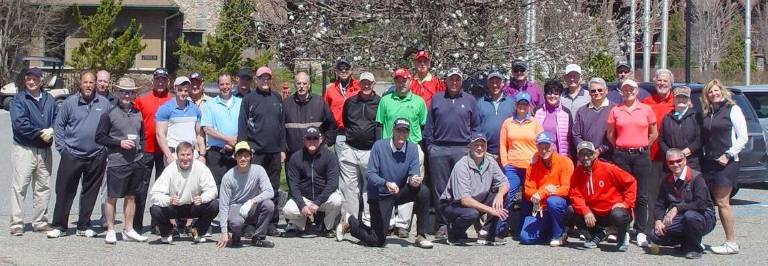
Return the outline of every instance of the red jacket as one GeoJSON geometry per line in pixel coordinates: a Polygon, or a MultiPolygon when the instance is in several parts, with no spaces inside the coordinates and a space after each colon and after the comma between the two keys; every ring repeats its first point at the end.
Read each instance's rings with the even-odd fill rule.
{"type": "Polygon", "coordinates": [[[659,140],[661,135],[662,129],[662,122],[667,114],[675,109],[675,98],[671,90],[666,98],[662,99],[656,94],[653,95],[644,99],[641,102],[649,106],[654,111],[656,118],[657,124],[656,122],[659,137],[650,145],[650,159],[657,161],[664,161],[664,154],[660,151],[659,140]]]}
{"type": "Polygon", "coordinates": [[[343,120],[343,106],[346,99],[355,95],[359,92],[361,88],[358,80],[351,78],[350,83],[347,88],[346,94],[342,94],[340,82],[338,80],[328,85],[324,94],[323,98],[326,103],[330,108],[337,126],[339,130],[344,129],[343,120]]]}
{"type": "Polygon", "coordinates": [[[428,109],[430,108],[431,104],[431,99],[434,94],[441,92],[446,90],[446,86],[444,82],[435,76],[430,73],[428,77],[422,82],[418,81],[418,76],[414,76],[413,80],[411,82],[411,92],[421,97],[425,102],[428,109]]]}
{"type": "Polygon", "coordinates": [[[570,198],[574,209],[576,213],[583,216],[591,212],[598,216],[604,216],[609,215],[615,203],[622,203],[629,209],[634,208],[637,192],[637,183],[635,179],[632,175],[615,165],[598,159],[594,163],[592,169],[592,173],[588,172],[582,165],[578,165],[575,170],[570,185],[570,198]]]}

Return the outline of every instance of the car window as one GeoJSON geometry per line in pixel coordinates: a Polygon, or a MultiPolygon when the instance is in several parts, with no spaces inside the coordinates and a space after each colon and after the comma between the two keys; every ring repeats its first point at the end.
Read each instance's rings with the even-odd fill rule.
{"type": "Polygon", "coordinates": [[[751,105],[756,112],[759,118],[768,118],[768,92],[744,92],[748,100],[751,105]]]}
{"type": "MultiPolygon", "coordinates": [[[[747,121],[756,121],[757,119],[756,113],[752,111],[753,108],[749,101],[743,94],[734,94],[733,99],[742,110],[747,121]]],[[[692,95],[692,103],[696,108],[698,112],[701,112],[701,96],[700,92],[693,92],[692,95]]]]}

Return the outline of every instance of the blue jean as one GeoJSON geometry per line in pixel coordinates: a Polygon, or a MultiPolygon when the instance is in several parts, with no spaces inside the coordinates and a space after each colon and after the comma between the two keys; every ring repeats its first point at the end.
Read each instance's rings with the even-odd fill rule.
{"type": "Polygon", "coordinates": [[[524,219],[522,229],[520,233],[520,240],[521,244],[536,244],[543,240],[547,240],[547,237],[552,240],[561,238],[564,233],[564,227],[567,219],[566,215],[568,206],[567,200],[559,196],[548,196],[546,200],[546,208],[542,213],[542,217],[529,215],[531,213],[523,213],[527,216],[524,219]]]}
{"type": "MultiPolygon", "coordinates": [[[[511,212],[513,204],[515,200],[515,194],[520,190],[522,194],[522,192],[524,181],[526,169],[524,168],[517,168],[510,165],[505,165],[503,171],[507,178],[509,183],[510,189],[506,198],[505,208],[511,212]]],[[[497,235],[503,236],[506,230],[509,225],[510,221],[509,219],[505,220],[500,220],[497,227],[497,235]]],[[[511,228],[512,232],[513,231],[519,232],[520,228],[511,228]]]]}

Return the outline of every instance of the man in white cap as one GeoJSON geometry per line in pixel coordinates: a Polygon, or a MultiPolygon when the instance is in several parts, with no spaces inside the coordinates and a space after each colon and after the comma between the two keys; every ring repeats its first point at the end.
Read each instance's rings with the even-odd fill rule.
{"type": "Polygon", "coordinates": [[[158,108],[156,115],[156,135],[159,147],[163,151],[166,165],[168,165],[175,160],[175,147],[182,142],[188,142],[192,144],[196,147],[195,157],[199,160],[205,163],[206,146],[204,136],[200,124],[202,114],[199,108],[188,97],[191,82],[186,76],[180,76],[174,80],[175,99],[167,102],[158,108]]]}
{"type": "MultiPolygon", "coordinates": [[[[565,67],[564,79],[567,90],[563,92],[560,99],[561,105],[567,109],[572,113],[574,113],[583,106],[587,105],[591,100],[589,94],[581,87],[583,82],[582,75],[582,70],[580,66],[575,64],[570,64],[565,67]]],[[[575,116],[571,116],[572,123],[575,116]]]]}
{"type": "Polygon", "coordinates": [[[106,177],[108,198],[105,210],[105,217],[108,230],[105,239],[106,244],[115,244],[117,239],[114,227],[116,203],[118,198],[124,198],[124,208],[125,224],[123,234],[123,240],[129,240],[142,242],[148,239],[134,230],[133,222],[136,204],[135,197],[140,190],[142,182],[149,177],[148,169],[145,164],[143,148],[146,139],[144,133],[142,115],[133,105],[138,89],[132,78],[122,77],[115,85],[117,92],[116,104],[110,111],[103,114],[100,119],[96,134],[96,142],[107,147],[107,172],[106,177]]]}

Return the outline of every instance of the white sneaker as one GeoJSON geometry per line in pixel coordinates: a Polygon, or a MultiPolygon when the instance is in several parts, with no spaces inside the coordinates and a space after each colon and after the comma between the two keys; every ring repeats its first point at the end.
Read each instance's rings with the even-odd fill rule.
{"type": "Polygon", "coordinates": [[[116,232],[113,230],[108,230],[105,237],[105,243],[108,244],[116,244],[117,242],[116,232]]]}
{"type": "Polygon", "coordinates": [[[148,238],[142,235],[138,234],[135,230],[131,229],[131,230],[122,232],[123,238],[125,241],[129,241],[144,242],[148,240],[148,238]]]}
{"type": "Polygon", "coordinates": [[[65,236],[66,234],[66,232],[63,232],[59,229],[52,229],[46,233],[46,236],[49,238],[58,238],[61,236],[65,236]]]}
{"type": "Polygon", "coordinates": [[[340,242],[343,241],[343,240],[347,230],[348,231],[350,227],[348,223],[348,221],[350,214],[346,213],[343,213],[339,223],[338,224],[336,228],[335,235],[336,241],[340,242]]]}
{"type": "Polygon", "coordinates": [[[712,252],[716,254],[723,255],[738,254],[739,252],[739,244],[730,242],[726,242],[719,246],[714,246],[710,248],[712,252]]]}
{"type": "Polygon", "coordinates": [[[550,242],[550,246],[552,247],[556,247],[563,246],[566,242],[567,244],[567,233],[563,233],[563,236],[560,238],[551,240],[550,242]]]}
{"type": "Polygon", "coordinates": [[[173,241],[173,237],[174,236],[170,235],[166,237],[161,237],[160,239],[162,243],[167,244],[171,244],[173,241]]]}
{"type": "Polygon", "coordinates": [[[201,236],[196,236],[193,240],[193,242],[198,243],[204,243],[208,240],[205,237],[201,236]]]}
{"type": "Polygon", "coordinates": [[[77,236],[87,237],[91,238],[96,236],[97,235],[96,232],[91,229],[87,229],[85,230],[77,230],[76,235],[77,233],[77,236]]]}
{"type": "Polygon", "coordinates": [[[614,234],[610,234],[609,236],[608,234],[607,240],[612,242],[616,242],[617,240],[617,236],[614,234]]]}
{"type": "Polygon", "coordinates": [[[647,236],[643,233],[638,233],[636,237],[637,246],[642,247],[649,247],[650,245],[649,241],[647,240],[647,236]]]}
{"type": "Polygon", "coordinates": [[[418,235],[415,240],[415,246],[426,249],[430,249],[433,248],[433,244],[426,236],[422,235],[418,235]]]}

